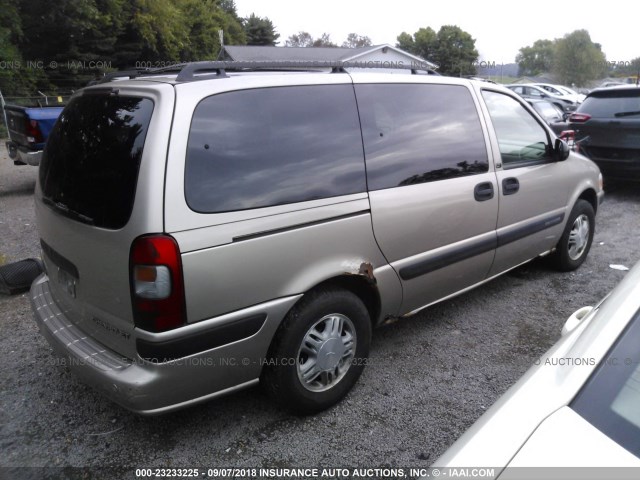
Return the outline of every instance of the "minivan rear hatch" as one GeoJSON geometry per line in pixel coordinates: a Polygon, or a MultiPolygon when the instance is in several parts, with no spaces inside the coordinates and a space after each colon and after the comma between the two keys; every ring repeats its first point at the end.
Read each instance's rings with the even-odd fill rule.
{"type": "Polygon", "coordinates": [[[152,82],[118,82],[118,88],[93,87],[72,98],[53,129],[43,155],[36,192],[36,215],[51,295],[68,319],[83,331],[117,352],[131,358],[135,356],[135,341],[129,281],[129,254],[133,240],[138,236],[163,230],[162,206],[167,145],[174,102],[174,91],[171,85],[152,82]]]}

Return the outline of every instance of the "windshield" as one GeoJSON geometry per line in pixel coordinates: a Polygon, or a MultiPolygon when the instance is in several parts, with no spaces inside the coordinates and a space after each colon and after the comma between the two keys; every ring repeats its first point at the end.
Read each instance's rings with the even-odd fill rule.
{"type": "Polygon", "coordinates": [[[640,387],[640,319],[640,311],[638,311],[628,326],[597,369],[571,404],[571,408],[602,432],[627,450],[640,457],[640,387]]]}
{"type": "Polygon", "coordinates": [[[87,93],[73,99],[64,110],[55,125],[45,149],[39,173],[44,202],[64,215],[81,222],[109,229],[119,229],[127,223],[133,207],[139,167],[147,131],[153,108],[153,101],[141,98],[87,93]]]}

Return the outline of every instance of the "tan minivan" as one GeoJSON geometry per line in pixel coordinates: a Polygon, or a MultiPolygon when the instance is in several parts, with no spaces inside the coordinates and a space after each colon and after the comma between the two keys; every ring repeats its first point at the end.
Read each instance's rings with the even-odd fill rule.
{"type": "Polygon", "coordinates": [[[598,166],[567,148],[521,98],[499,86],[437,75],[387,73],[379,70],[349,72],[344,68],[276,71],[284,65],[255,64],[252,68],[224,62],[189,63],[179,72],[152,72],[113,79],[78,91],[63,111],[46,145],[36,189],[36,213],[46,271],[31,288],[33,310],[42,333],[81,378],[124,407],[143,414],[168,412],[261,382],[279,403],[305,414],[331,407],[351,389],[366,364],[372,328],[390,319],[410,315],[427,306],[470,289],[540,255],[551,254],[560,270],[574,270],[584,261],[593,239],[595,214],[603,194],[598,166]]]}

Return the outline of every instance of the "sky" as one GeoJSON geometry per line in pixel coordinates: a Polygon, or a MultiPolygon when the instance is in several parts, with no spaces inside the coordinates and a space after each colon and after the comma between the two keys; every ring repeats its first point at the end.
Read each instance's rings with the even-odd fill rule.
{"type": "Polygon", "coordinates": [[[332,41],[340,45],[351,32],[370,37],[374,44],[396,44],[396,37],[404,31],[413,34],[420,28],[430,27],[437,32],[442,25],[456,25],[471,34],[475,41],[481,60],[491,63],[513,63],[520,47],[532,45],[537,39],[555,39],[579,29],[587,29],[592,41],[601,44],[608,61],[627,62],[640,56],[640,43],[637,39],[640,24],[638,11],[633,12],[628,8],[606,8],[632,5],[636,2],[593,2],[586,0],[576,2],[537,0],[519,2],[511,1],[410,0],[389,0],[385,2],[374,0],[320,0],[312,2],[305,0],[235,0],[238,16],[245,17],[253,13],[271,20],[280,36],[279,46],[291,35],[300,31],[307,31],[315,38],[326,32],[330,34],[332,41]]]}

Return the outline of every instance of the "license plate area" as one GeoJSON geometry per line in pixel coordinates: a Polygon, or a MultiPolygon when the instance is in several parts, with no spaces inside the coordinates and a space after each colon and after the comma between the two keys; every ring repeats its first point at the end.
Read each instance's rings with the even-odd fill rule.
{"type": "Polygon", "coordinates": [[[48,269],[51,273],[50,278],[56,281],[63,291],[73,298],[76,298],[79,281],[79,273],[77,267],[70,261],[61,255],[45,242],[41,239],[41,244],[43,252],[51,264],[52,268],[48,269]]]}
{"type": "Polygon", "coordinates": [[[73,298],[76,298],[76,291],[78,279],[74,277],[69,273],[57,266],[57,280],[63,291],[64,291],[73,298]]]}

